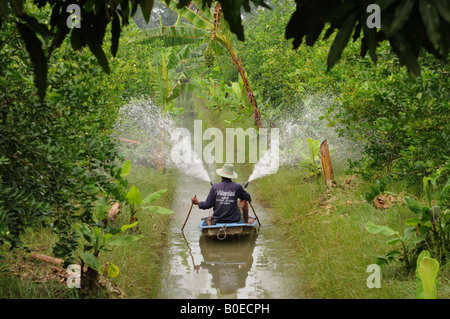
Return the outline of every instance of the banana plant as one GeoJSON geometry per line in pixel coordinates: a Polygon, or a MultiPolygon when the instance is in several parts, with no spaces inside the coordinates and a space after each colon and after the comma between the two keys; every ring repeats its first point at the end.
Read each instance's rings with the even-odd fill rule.
{"type": "Polygon", "coordinates": [[[166,208],[160,206],[156,206],[148,205],[154,202],[164,194],[168,189],[162,189],[155,192],[150,195],[144,199],[142,199],[141,194],[139,190],[136,186],[132,186],[129,192],[127,193],[126,198],[128,204],[130,208],[131,214],[130,219],[130,223],[137,221],[137,215],[138,211],[142,211],[151,213],[166,214],[173,214],[173,211],[166,208]],[[142,206],[146,204],[148,206],[142,206]]]}
{"type": "Polygon", "coordinates": [[[417,260],[415,273],[417,280],[417,290],[416,288],[417,299],[437,299],[437,283],[436,278],[439,271],[439,262],[435,259],[431,257],[429,251],[425,250],[422,251],[417,260]]]}
{"type": "MultiPolygon", "coordinates": [[[[368,221],[365,226],[368,232],[374,234],[381,234],[388,237],[394,237],[386,243],[390,246],[400,242],[402,246],[402,251],[396,249],[383,256],[377,256],[377,264],[381,265],[397,259],[404,261],[407,268],[411,267],[417,259],[420,253],[425,249],[429,249],[438,260],[443,260],[449,248],[450,228],[450,214],[444,208],[437,205],[431,207],[431,190],[430,179],[425,176],[423,180],[425,192],[427,194],[428,206],[423,205],[408,197],[404,197],[408,207],[416,216],[415,216],[404,221],[406,227],[402,234],[386,226],[380,226],[368,221]]],[[[450,178],[441,193],[442,195],[450,190],[450,178]]],[[[398,194],[387,192],[397,196],[398,194]]]]}
{"type": "MultiPolygon", "coordinates": [[[[134,224],[137,220],[136,215],[138,211],[143,211],[152,213],[165,214],[173,214],[172,211],[163,207],[148,205],[154,202],[162,196],[167,190],[166,188],[154,192],[148,196],[143,200],[141,194],[137,187],[133,185],[130,190],[126,194],[125,199],[130,208],[131,215],[130,216],[130,224],[134,224]]],[[[131,168],[131,163],[128,159],[122,167],[120,176],[123,178],[127,176],[130,172],[131,168]]],[[[98,202],[97,208],[97,212],[103,212],[98,219],[103,219],[107,210],[107,204],[103,201],[98,202]]]]}
{"type": "Polygon", "coordinates": [[[320,174],[319,165],[320,161],[319,157],[320,147],[320,140],[315,140],[311,138],[306,138],[307,146],[308,144],[309,154],[304,154],[306,153],[301,152],[302,161],[301,165],[306,173],[303,179],[307,178],[314,177],[318,184],[318,175],[320,174]]]}
{"type": "Polygon", "coordinates": [[[142,235],[134,235],[116,236],[128,229],[136,226],[139,223],[136,221],[135,223],[128,225],[123,225],[119,228],[109,226],[105,228],[99,225],[77,224],[75,227],[80,237],[84,239],[83,251],[79,256],[84,264],[85,263],[92,269],[100,273],[106,272],[108,276],[113,277],[117,276],[118,272],[118,267],[112,263],[108,262],[102,267],[98,259],[100,251],[109,251],[111,246],[127,246],[136,241],[142,238],[142,235]]]}
{"type": "Polygon", "coordinates": [[[371,222],[368,222],[364,225],[367,231],[372,234],[380,234],[389,237],[394,237],[386,242],[390,246],[400,243],[402,248],[401,250],[395,249],[384,255],[378,255],[376,261],[379,266],[383,265],[398,259],[405,262],[406,269],[411,267],[411,263],[419,248],[423,247],[423,243],[426,238],[425,234],[417,235],[415,227],[409,227],[404,230],[403,234],[385,225],[377,225],[371,222]]]}
{"type": "Polygon", "coordinates": [[[163,39],[165,46],[181,46],[190,45],[194,43],[207,42],[210,49],[214,49],[217,53],[224,49],[229,53],[231,61],[241,77],[245,90],[245,96],[247,96],[248,104],[252,107],[255,126],[259,128],[263,125],[256,99],[250,85],[247,75],[240,59],[232,42],[232,37],[228,25],[224,19],[220,3],[217,4],[212,11],[207,7],[203,8],[197,7],[193,10],[186,7],[179,8],[178,2],[173,0],[168,0],[163,2],[171,9],[190,22],[190,25],[186,25],[164,26],[147,31],[148,39],[157,38],[163,39]]]}

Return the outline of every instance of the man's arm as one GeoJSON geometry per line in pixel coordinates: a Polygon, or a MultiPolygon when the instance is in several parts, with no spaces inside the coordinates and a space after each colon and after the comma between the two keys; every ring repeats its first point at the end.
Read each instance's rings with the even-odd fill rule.
{"type": "Polygon", "coordinates": [[[206,200],[207,201],[200,202],[195,196],[191,198],[192,203],[199,206],[200,209],[208,209],[214,207],[215,199],[215,195],[216,195],[215,191],[212,186],[206,200]]]}
{"type": "Polygon", "coordinates": [[[251,197],[249,193],[245,191],[241,184],[237,184],[241,187],[238,187],[238,195],[237,197],[242,200],[246,201],[251,202],[251,197]]]}

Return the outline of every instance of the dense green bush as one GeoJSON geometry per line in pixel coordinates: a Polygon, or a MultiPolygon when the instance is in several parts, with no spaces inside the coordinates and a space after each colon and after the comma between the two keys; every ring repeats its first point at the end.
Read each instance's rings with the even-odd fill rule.
{"type": "MultiPolygon", "coordinates": [[[[3,23],[0,38],[0,63],[2,70],[0,77],[0,105],[0,210],[6,217],[7,237],[0,240],[9,242],[13,247],[21,245],[20,237],[26,228],[41,222],[50,226],[59,235],[60,241],[55,247],[55,255],[62,256],[69,254],[76,244],[71,228],[71,219],[89,219],[100,189],[116,195],[121,196],[116,190],[116,185],[110,177],[120,174],[115,162],[119,157],[115,150],[115,142],[108,136],[115,119],[117,110],[105,100],[100,98],[101,88],[101,71],[92,56],[83,51],[75,53],[68,49],[67,43],[53,52],[51,66],[48,71],[48,90],[44,104],[40,102],[33,80],[33,70],[29,55],[13,21],[9,20],[3,23]]],[[[43,11],[35,16],[45,19],[45,12],[43,11]]]]}
{"type": "Polygon", "coordinates": [[[434,174],[441,182],[445,182],[450,161],[447,150],[450,135],[449,118],[449,105],[448,92],[449,88],[448,67],[434,61],[428,56],[422,56],[422,76],[418,77],[410,74],[400,67],[397,60],[390,55],[388,45],[381,47],[382,57],[376,67],[360,68],[359,77],[349,78],[344,83],[340,83],[341,93],[328,114],[328,120],[337,127],[340,132],[359,144],[364,154],[363,167],[369,175],[374,170],[406,176],[414,182],[420,181],[422,176],[434,174]]]}
{"type": "Polygon", "coordinates": [[[414,76],[403,67],[386,42],[377,48],[378,62],[375,66],[368,57],[362,58],[359,53],[360,43],[350,43],[344,51],[343,58],[334,68],[326,73],[326,56],[334,35],[327,40],[319,40],[314,47],[302,46],[297,50],[293,50],[290,43],[283,38],[283,28],[293,9],[283,5],[283,0],[272,3],[274,10],[259,10],[257,15],[247,19],[246,30],[250,30],[244,43],[239,48],[250,79],[255,88],[256,96],[266,117],[282,116],[303,116],[299,113],[288,112],[291,108],[301,110],[303,100],[312,95],[319,96],[325,94],[334,98],[334,102],[323,116],[323,126],[332,126],[340,135],[350,139],[363,156],[361,160],[351,162],[350,168],[366,177],[393,173],[399,177],[405,177],[413,183],[421,180],[422,176],[433,176],[440,183],[445,183],[449,173],[450,158],[447,150],[449,141],[449,67],[443,65],[429,54],[422,53],[419,60],[422,71],[421,76],[414,76]]]}

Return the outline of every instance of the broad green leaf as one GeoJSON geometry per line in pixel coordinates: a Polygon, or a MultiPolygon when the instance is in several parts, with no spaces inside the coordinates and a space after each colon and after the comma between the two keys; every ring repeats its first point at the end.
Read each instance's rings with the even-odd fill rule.
{"type": "Polygon", "coordinates": [[[386,32],[387,36],[389,36],[401,29],[404,24],[408,19],[413,8],[415,4],[415,1],[407,0],[402,0],[397,6],[394,15],[394,19],[392,19],[392,21],[391,25],[387,28],[386,32]]]}
{"type": "Polygon", "coordinates": [[[112,22],[111,35],[112,33],[111,40],[111,46],[110,50],[113,57],[116,57],[117,52],[119,44],[119,39],[121,31],[119,15],[115,11],[114,13],[112,22]]]}
{"type": "Polygon", "coordinates": [[[100,43],[99,43],[94,40],[90,39],[89,38],[87,42],[90,50],[94,55],[105,73],[110,74],[110,70],[107,57],[106,56],[100,43]]]}
{"type": "Polygon", "coordinates": [[[424,23],[427,34],[430,41],[433,45],[436,50],[439,50],[441,39],[440,27],[439,22],[439,17],[438,12],[435,7],[430,4],[428,0],[419,0],[419,9],[423,23],[424,23]]]}
{"type": "Polygon", "coordinates": [[[235,93],[236,99],[240,102],[242,99],[242,91],[241,87],[240,87],[238,82],[232,82],[232,88],[234,95],[235,93]]]}
{"type": "Polygon", "coordinates": [[[392,35],[389,39],[390,44],[394,52],[398,57],[401,63],[407,66],[410,71],[416,75],[420,76],[421,72],[417,59],[417,55],[409,39],[404,33],[397,32],[392,35]]]}
{"type": "Polygon", "coordinates": [[[121,230],[122,232],[128,229],[136,226],[139,222],[137,221],[132,224],[123,225],[121,226],[121,230]]]}
{"type": "Polygon", "coordinates": [[[128,175],[129,175],[131,168],[131,161],[129,160],[127,160],[123,165],[121,169],[121,173],[120,175],[122,178],[127,176],[128,175]]]}
{"type": "Polygon", "coordinates": [[[151,13],[153,6],[153,0],[140,0],[140,5],[141,9],[144,19],[147,24],[149,23],[151,13]]]}
{"type": "Polygon", "coordinates": [[[394,250],[385,255],[377,256],[377,258],[376,263],[381,266],[382,265],[388,264],[390,262],[394,260],[401,255],[401,252],[397,250],[394,250]]]}
{"type": "Polygon", "coordinates": [[[423,299],[437,299],[436,279],[439,269],[439,263],[436,259],[427,257],[423,257],[420,264],[418,271],[422,281],[423,287],[423,299]]]}
{"type": "Polygon", "coordinates": [[[30,56],[30,58],[34,68],[34,80],[38,93],[41,102],[44,100],[47,87],[47,74],[48,70],[47,63],[47,59],[42,48],[42,44],[36,35],[34,31],[30,29],[27,25],[17,22],[17,27],[25,44],[25,46],[30,56]]]}
{"type": "Polygon", "coordinates": [[[144,44],[149,44],[153,43],[155,39],[163,39],[165,47],[182,45],[200,42],[204,40],[209,33],[207,30],[196,28],[192,26],[162,26],[164,27],[155,28],[150,30],[145,33],[147,39],[142,42],[144,44]]]}
{"type": "Polygon", "coordinates": [[[98,251],[100,248],[101,243],[102,239],[102,228],[98,227],[95,227],[94,230],[95,241],[93,242],[95,251],[98,251]]]}
{"type": "Polygon", "coordinates": [[[169,209],[158,206],[147,206],[142,208],[148,212],[162,214],[173,214],[173,211],[169,210],[169,209]]]}
{"type": "Polygon", "coordinates": [[[436,7],[439,13],[446,21],[450,23],[450,4],[448,1],[436,0],[432,0],[433,5],[436,7]]]}
{"type": "Polygon", "coordinates": [[[126,236],[117,238],[112,240],[108,242],[109,245],[120,246],[127,246],[143,237],[143,235],[129,235],[131,236],[126,236]]]}
{"type": "Polygon", "coordinates": [[[416,261],[416,267],[415,271],[416,281],[416,298],[419,299],[424,299],[423,285],[422,280],[418,271],[420,267],[421,262],[424,257],[431,257],[429,251],[425,250],[423,250],[419,255],[416,261]]]}
{"type": "Polygon", "coordinates": [[[422,220],[415,217],[412,218],[408,219],[404,222],[406,224],[404,225],[412,226],[416,226],[418,224],[424,223],[423,222],[422,220]]]}
{"type": "Polygon", "coordinates": [[[173,0],[166,0],[162,2],[167,6],[173,11],[174,11],[192,23],[194,27],[201,29],[209,30],[213,30],[214,26],[213,22],[209,21],[207,17],[202,16],[200,11],[197,13],[186,7],[179,8],[178,6],[178,2],[173,0]]]}
{"type": "Polygon", "coordinates": [[[416,214],[421,214],[423,206],[421,205],[417,202],[408,197],[405,197],[405,200],[410,210],[416,214]]]}
{"type": "Polygon", "coordinates": [[[97,258],[92,253],[88,252],[83,252],[81,255],[81,257],[90,267],[99,271],[99,262],[97,258]]]}
{"type": "Polygon", "coordinates": [[[311,138],[306,138],[306,141],[308,145],[312,159],[313,158],[314,160],[319,153],[320,149],[320,141],[316,140],[314,140],[311,138]]]}
{"type": "Polygon", "coordinates": [[[167,188],[166,188],[159,190],[151,194],[142,201],[142,204],[149,204],[156,201],[158,199],[167,191],[167,188]]]}
{"type": "Polygon", "coordinates": [[[393,245],[398,242],[402,240],[402,238],[395,238],[393,239],[392,239],[388,241],[387,242],[388,245],[393,245]]]}
{"type": "Polygon", "coordinates": [[[108,199],[104,197],[101,197],[97,202],[96,209],[97,217],[99,220],[103,220],[105,218],[108,211],[109,210],[108,205],[108,199]]]}
{"type": "Polygon", "coordinates": [[[348,16],[345,21],[341,26],[331,46],[328,57],[327,64],[327,71],[329,71],[337,62],[340,59],[342,52],[346,46],[349,40],[355,25],[358,15],[357,11],[348,16]]]}
{"type": "Polygon", "coordinates": [[[106,233],[103,237],[103,243],[104,243],[110,239],[113,235],[114,234],[109,233],[107,235],[106,233]]]}
{"type": "Polygon", "coordinates": [[[93,245],[94,245],[95,241],[95,236],[93,231],[91,228],[84,224],[80,225],[78,225],[80,231],[82,235],[85,239],[87,241],[93,245]]]}
{"type": "Polygon", "coordinates": [[[126,196],[127,202],[131,205],[139,205],[142,203],[141,194],[139,190],[136,186],[132,186],[130,190],[127,194],[126,196]]]}
{"type": "Polygon", "coordinates": [[[367,222],[365,225],[366,230],[370,233],[375,234],[381,234],[387,236],[391,236],[395,235],[399,237],[400,237],[399,233],[396,231],[392,229],[387,226],[380,226],[375,224],[371,222],[367,222]]]}

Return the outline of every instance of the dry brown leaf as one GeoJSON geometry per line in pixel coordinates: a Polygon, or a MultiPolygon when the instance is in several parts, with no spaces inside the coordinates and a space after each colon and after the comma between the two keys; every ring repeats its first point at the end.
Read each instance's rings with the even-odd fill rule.
{"type": "Polygon", "coordinates": [[[374,198],[373,202],[375,207],[381,209],[385,209],[389,208],[392,204],[391,197],[393,197],[388,194],[382,194],[374,198]]]}

